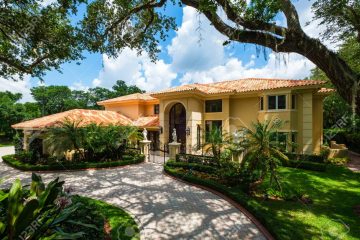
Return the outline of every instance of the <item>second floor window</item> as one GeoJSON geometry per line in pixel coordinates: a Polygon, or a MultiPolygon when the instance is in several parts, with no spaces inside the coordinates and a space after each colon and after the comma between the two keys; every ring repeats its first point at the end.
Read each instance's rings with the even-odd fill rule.
{"type": "Polygon", "coordinates": [[[205,103],[205,112],[222,112],[222,100],[220,99],[216,100],[206,100],[205,103]]]}
{"type": "Polygon", "coordinates": [[[155,104],[154,107],[154,114],[159,114],[160,105],[159,104],[155,104]]]}
{"type": "Polygon", "coordinates": [[[268,96],[268,110],[275,110],[282,109],[286,109],[286,95],[277,95],[275,96],[268,96]]]}

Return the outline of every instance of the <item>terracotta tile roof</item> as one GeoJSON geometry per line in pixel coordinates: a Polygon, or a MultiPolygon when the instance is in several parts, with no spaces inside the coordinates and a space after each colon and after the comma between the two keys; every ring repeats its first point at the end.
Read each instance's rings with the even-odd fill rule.
{"type": "Polygon", "coordinates": [[[331,88],[322,88],[316,92],[319,94],[325,94],[329,93],[336,92],[336,90],[331,88]]]}
{"type": "Polygon", "coordinates": [[[134,121],[133,124],[135,126],[144,128],[145,127],[158,127],[160,124],[159,117],[157,116],[149,116],[147,117],[141,117],[134,121]]]}
{"type": "Polygon", "coordinates": [[[156,97],[157,96],[163,94],[178,92],[196,92],[204,94],[231,93],[241,93],[246,92],[267,90],[285,88],[289,88],[305,86],[320,86],[326,83],[324,81],[312,80],[298,80],[276,79],[250,78],[237,80],[227,81],[206,84],[190,84],[172,88],[157,92],[152,93],[151,95],[156,97]]]}
{"type": "Polygon", "coordinates": [[[132,94],[115,98],[97,102],[98,105],[105,105],[111,103],[115,103],[133,101],[143,101],[143,102],[156,100],[158,99],[154,98],[147,93],[134,93],[136,94],[132,94]]]}
{"type": "Polygon", "coordinates": [[[95,110],[74,109],[60,113],[55,114],[35,119],[12,125],[13,128],[18,129],[42,129],[47,127],[51,127],[68,119],[71,121],[81,121],[81,125],[86,125],[91,123],[102,124],[106,125],[109,124],[130,125],[133,123],[132,120],[123,115],[113,111],[95,110]]]}

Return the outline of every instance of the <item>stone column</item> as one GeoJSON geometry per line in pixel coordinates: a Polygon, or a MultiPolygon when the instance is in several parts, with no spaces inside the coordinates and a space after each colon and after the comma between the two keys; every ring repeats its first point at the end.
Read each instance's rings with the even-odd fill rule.
{"type": "Polygon", "coordinates": [[[23,149],[24,151],[28,151],[29,150],[29,146],[30,142],[29,142],[31,135],[31,133],[27,131],[24,131],[23,134],[24,134],[23,141],[23,149]]]}
{"type": "Polygon", "coordinates": [[[171,142],[173,143],[169,143],[169,158],[174,160],[176,159],[176,155],[180,153],[180,149],[181,143],[175,142],[171,142]]]}
{"type": "Polygon", "coordinates": [[[149,156],[150,158],[150,147],[151,141],[147,140],[143,140],[141,141],[140,142],[140,146],[141,154],[145,155],[145,162],[149,162],[150,161],[149,156]]]}

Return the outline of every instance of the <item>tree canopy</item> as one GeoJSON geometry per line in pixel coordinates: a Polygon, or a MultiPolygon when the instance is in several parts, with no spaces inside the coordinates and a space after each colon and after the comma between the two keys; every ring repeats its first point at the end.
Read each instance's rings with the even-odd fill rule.
{"type": "MultiPolygon", "coordinates": [[[[159,42],[166,39],[168,31],[176,28],[175,19],[168,13],[167,9],[175,4],[180,4],[192,7],[206,16],[216,30],[228,38],[224,44],[232,42],[249,43],[269,48],[277,53],[298,53],[309,59],[323,71],[337,89],[342,98],[360,113],[360,96],[359,92],[360,72],[352,67],[348,61],[335,52],[329,49],[318,39],[309,37],[304,31],[300,23],[298,12],[291,0],[133,0],[120,0],[116,1],[104,0],[94,0],[86,3],[86,15],[76,24],[71,24],[71,14],[76,14],[78,6],[86,1],[74,0],[67,1],[59,0],[47,6],[42,6],[41,1],[31,0],[24,0],[18,1],[0,1],[1,14],[0,19],[0,61],[1,67],[0,76],[13,76],[13,74],[29,74],[40,77],[49,69],[59,69],[61,63],[82,58],[81,51],[86,49],[92,52],[100,52],[116,57],[119,52],[126,47],[138,50],[138,52],[147,51],[154,60],[160,50],[158,46],[159,42]],[[285,26],[278,23],[275,18],[281,15],[285,17],[286,22],[285,26]],[[35,28],[24,27],[33,19],[37,19],[35,28]]],[[[360,12],[359,1],[347,0],[315,0],[313,7],[315,14],[315,19],[321,19],[320,23],[328,28],[323,37],[335,40],[346,38],[352,38],[355,42],[360,43],[359,32],[360,28],[359,19],[360,12]]]]}
{"type": "Polygon", "coordinates": [[[130,94],[135,93],[143,93],[144,91],[133,85],[128,86],[124,81],[118,80],[114,85],[112,90],[100,87],[91,88],[86,91],[80,90],[72,90],[66,86],[41,86],[32,88],[31,93],[35,101],[33,102],[19,103],[23,95],[19,93],[3,92],[0,91],[0,137],[5,134],[5,137],[10,138],[14,135],[14,130],[10,127],[13,124],[43,116],[57,113],[73,109],[103,109],[102,106],[97,105],[97,102],[108,99],[130,94]]]}

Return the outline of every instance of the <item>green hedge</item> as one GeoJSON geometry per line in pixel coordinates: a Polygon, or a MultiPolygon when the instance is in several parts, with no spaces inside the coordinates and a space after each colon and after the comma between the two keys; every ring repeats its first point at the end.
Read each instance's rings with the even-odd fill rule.
{"type": "Polygon", "coordinates": [[[313,155],[315,154],[307,155],[303,154],[289,153],[285,153],[285,154],[290,160],[299,161],[304,161],[320,163],[324,163],[326,159],[321,155],[313,155]]]}
{"type": "Polygon", "coordinates": [[[145,157],[144,155],[130,156],[124,156],[123,160],[107,162],[81,162],[70,163],[72,162],[67,163],[61,162],[63,163],[57,163],[49,165],[33,165],[28,163],[24,163],[16,159],[14,155],[7,155],[2,157],[3,161],[9,165],[17,169],[25,171],[42,171],[65,170],[75,170],[91,168],[104,168],[121,166],[140,163],[144,161],[145,157]]]}
{"type": "Polygon", "coordinates": [[[195,176],[189,174],[185,175],[176,171],[176,169],[172,169],[172,167],[166,164],[164,167],[164,171],[168,174],[188,182],[204,186],[215,190],[227,196],[237,202],[246,209],[252,214],[268,229],[270,233],[274,235],[274,233],[270,227],[270,225],[266,222],[267,217],[265,213],[266,209],[259,204],[256,200],[252,199],[245,193],[241,191],[237,190],[237,191],[232,188],[223,185],[217,182],[207,179],[202,179],[195,176]]]}
{"type": "Polygon", "coordinates": [[[219,163],[214,157],[208,156],[197,155],[187,154],[177,154],[176,157],[176,162],[177,162],[196,163],[204,165],[213,166],[218,166],[219,164],[219,163]]]}
{"type": "Polygon", "coordinates": [[[283,165],[284,166],[293,168],[297,168],[301,169],[310,170],[314,171],[325,172],[328,164],[315,162],[305,161],[299,161],[289,160],[288,162],[284,162],[283,165]]]}
{"type": "Polygon", "coordinates": [[[210,166],[194,163],[179,162],[175,162],[175,161],[170,160],[165,164],[168,166],[178,168],[189,169],[202,172],[213,174],[214,173],[217,171],[217,168],[210,166]]]}

